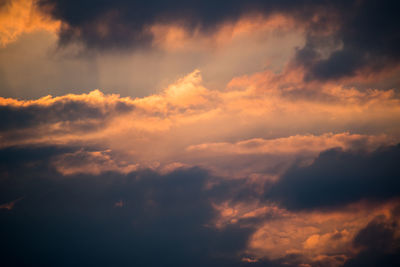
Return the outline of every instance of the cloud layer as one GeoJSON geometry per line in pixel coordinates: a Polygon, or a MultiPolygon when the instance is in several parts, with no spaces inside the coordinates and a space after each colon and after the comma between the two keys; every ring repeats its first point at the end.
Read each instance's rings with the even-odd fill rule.
{"type": "Polygon", "coordinates": [[[305,46],[298,51],[297,62],[308,69],[307,79],[334,79],[356,75],[359,71],[364,70],[375,72],[398,65],[399,55],[395,44],[399,42],[398,27],[400,22],[394,10],[398,10],[398,4],[394,2],[382,2],[371,0],[359,1],[226,1],[216,4],[211,1],[192,1],[188,2],[176,1],[169,1],[167,5],[161,1],[148,1],[144,3],[139,3],[126,1],[100,2],[85,1],[78,4],[73,1],[53,0],[42,0],[37,3],[39,7],[47,11],[53,18],[63,23],[60,33],[60,39],[63,44],[76,41],[83,41],[87,46],[105,48],[115,46],[125,48],[133,46],[147,46],[152,42],[154,35],[148,28],[158,23],[182,25],[190,34],[198,30],[206,32],[212,32],[225,23],[234,23],[245,16],[255,16],[259,15],[267,17],[279,14],[292,18],[307,28],[306,35],[308,40],[305,46]]]}
{"type": "MultiPolygon", "coordinates": [[[[289,69],[283,74],[275,74],[269,71],[233,79],[224,90],[210,90],[203,85],[201,73],[197,70],[169,85],[160,93],[141,98],[124,98],[95,91],[88,94],[47,97],[36,100],[19,100],[1,97],[1,112],[4,124],[1,129],[2,149],[0,154],[2,183],[0,210],[7,242],[2,248],[10,265],[49,265],[70,264],[79,259],[81,265],[93,263],[105,266],[131,264],[158,266],[161,262],[176,266],[198,265],[219,266],[271,266],[307,264],[311,266],[339,266],[357,263],[365,252],[376,248],[362,247],[363,237],[377,220],[388,221],[398,202],[398,146],[392,146],[399,142],[398,130],[392,123],[398,119],[399,105],[394,91],[347,88],[328,83],[318,90],[312,85],[304,83],[300,76],[289,69]],[[24,261],[16,259],[17,246],[23,242],[26,254],[24,261]],[[353,132],[341,132],[351,125],[353,132]],[[53,244],[62,239],[56,251],[53,244]]],[[[397,248],[385,239],[383,248],[376,251],[376,257],[383,257],[387,260],[396,260],[397,248]]],[[[392,232],[398,232],[397,226],[393,226],[392,232]]]]}
{"type": "Polygon", "coordinates": [[[0,257],[4,266],[257,266],[293,267],[399,266],[400,208],[400,154],[399,41],[398,4],[394,1],[359,0],[355,1],[174,1],[9,0],[0,2],[0,234],[0,257]]]}

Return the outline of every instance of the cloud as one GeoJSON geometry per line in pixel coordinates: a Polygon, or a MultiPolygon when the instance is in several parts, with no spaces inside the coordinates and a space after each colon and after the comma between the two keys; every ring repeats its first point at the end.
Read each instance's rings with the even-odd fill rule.
{"type": "Polygon", "coordinates": [[[170,44],[177,46],[185,35],[195,35],[200,32],[210,35],[228,23],[234,24],[245,16],[263,16],[267,18],[279,14],[294,20],[306,30],[305,35],[308,39],[307,44],[299,50],[296,58],[299,64],[307,68],[306,80],[326,80],[354,76],[360,71],[377,72],[398,65],[399,55],[395,45],[399,40],[398,30],[399,20],[395,12],[399,5],[395,2],[381,2],[373,0],[359,1],[257,1],[232,1],[216,4],[211,1],[192,2],[171,1],[166,5],[156,0],[144,3],[134,3],[122,0],[94,4],[90,1],[85,1],[78,7],[74,2],[61,0],[40,0],[37,4],[55,19],[63,22],[60,33],[61,43],[82,42],[89,48],[102,48],[117,47],[121,48],[140,47],[149,47],[154,41],[159,42],[159,38],[154,35],[163,27],[155,25],[176,25],[182,30],[167,31],[162,39],[170,44]]]}
{"type": "Polygon", "coordinates": [[[196,145],[186,148],[190,151],[212,151],[213,153],[232,154],[286,154],[303,153],[315,151],[319,152],[331,148],[340,147],[346,149],[358,146],[363,149],[372,148],[380,146],[387,140],[385,136],[365,136],[354,134],[352,135],[348,133],[336,134],[329,133],[320,136],[308,135],[303,136],[299,135],[266,140],[260,138],[241,141],[234,143],[213,143],[196,145]]]}
{"type": "Polygon", "coordinates": [[[2,2],[0,9],[0,46],[4,46],[16,40],[21,33],[43,30],[54,33],[56,33],[60,26],[60,21],[54,20],[44,14],[41,10],[37,8],[35,0],[7,0],[2,2]]]}
{"type": "Polygon", "coordinates": [[[248,2],[236,1],[216,4],[208,1],[192,2],[170,1],[167,6],[164,2],[154,1],[143,3],[134,3],[122,0],[111,3],[105,2],[95,4],[86,0],[83,5],[85,11],[79,12],[75,4],[67,1],[42,0],[38,2],[38,6],[47,10],[53,17],[64,22],[65,26],[61,28],[61,42],[82,41],[89,47],[103,47],[117,46],[122,48],[133,45],[138,46],[147,45],[152,42],[153,38],[152,32],[147,29],[156,24],[175,24],[182,25],[191,32],[198,30],[205,32],[211,32],[225,22],[234,22],[249,13],[273,14],[280,10],[294,10],[305,5],[302,2],[287,6],[278,2],[252,1],[248,2]]]}
{"type": "Polygon", "coordinates": [[[321,45],[321,41],[311,35],[305,47],[300,50],[298,59],[309,68],[307,79],[315,79],[326,80],[354,76],[361,72],[367,74],[377,72],[385,72],[388,68],[392,68],[398,65],[400,55],[393,44],[400,40],[400,36],[397,29],[400,24],[400,20],[393,10],[399,9],[399,4],[395,2],[383,2],[372,0],[353,2],[343,5],[338,14],[337,20],[338,30],[332,34],[338,43],[342,43],[341,47],[332,52],[330,55],[324,58],[317,52],[321,45]],[[307,61],[303,56],[307,57],[307,61]]]}
{"type": "MultiPolygon", "coordinates": [[[[376,83],[376,77],[385,76],[385,88],[390,89],[398,86],[397,76],[399,55],[394,44],[399,37],[396,32],[400,21],[392,11],[397,9],[397,2],[381,3],[373,0],[363,1],[326,1],[322,3],[315,1],[233,1],[222,3],[217,6],[209,1],[181,3],[174,0],[167,5],[153,1],[146,3],[135,3],[121,0],[94,4],[90,1],[84,1],[82,5],[85,11],[76,11],[80,8],[73,2],[50,0],[33,1],[29,0],[6,1],[0,12],[3,28],[4,43],[10,43],[22,34],[42,30],[59,35],[60,43],[72,49],[57,49],[53,54],[61,55],[65,52],[76,54],[81,44],[88,49],[79,54],[87,66],[77,66],[90,77],[79,83],[73,79],[66,79],[61,75],[44,75],[48,72],[55,73],[54,65],[75,75],[77,67],[68,60],[58,65],[52,60],[42,62],[47,67],[46,71],[34,70],[46,78],[47,87],[63,88],[63,92],[67,91],[66,87],[81,87],[82,82],[91,89],[99,87],[117,89],[126,94],[132,94],[131,85],[133,77],[141,96],[151,86],[156,86],[190,69],[201,67],[210,79],[219,86],[237,74],[243,74],[270,68],[280,72],[285,63],[304,72],[302,79],[308,82],[340,80],[345,83],[355,79],[370,84],[376,83]],[[158,72],[148,79],[144,77],[156,68],[158,72]],[[130,48],[142,47],[133,53],[130,48]],[[131,68],[135,68],[135,75],[130,72],[131,68]],[[98,60],[86,59],[87,55],[98,60]],[[101,53],[91,51],[100,49],[101,53]],[[277,55],[276,49],[282,51],[277,55]]],[[[25,83],[6,77],[4,86],[12,96],[25,83]]],[[[8,76],[17,77],[26,69],[18,67],[18,73],[14,74],[13,68],[3,70],[8,76]]],[[[45,40],[42,35],[42,42],[54,43],[54,36],[45,40]]],[[[35,78],[27,76],[31,85],[38,82],[35,78]]],[[[28,64],[24,56],[21,64],[28,64]]],[[[37,54],[24,52],[32,56],[37,54]]]]}
{"type": "MultiPolygon", "coordinates": [[[[272,203],[254,202],[226,202],[216,205],[216,209],[221,212],[215,224],[219,227],[226,225],[256,225],[256,230],[250,237],[247,249],[248,255],[251,259],[285,259],[286,262],[299,266],[342,266],[350,259],[356,258],[361,249],[354,247],[354,240],[364,228],[378,217],[386,217],[398,204],[398,200],[372,205],[364,202],[360,202],[345,206],[341,206],[333,210],[313,210],[291,211],[272,203]]],[[[392,245],[391,249],[396,248],[392,245]]]]}
{"type": "Polygon", "coordinates": [[[314,159],[322,151],[334,148],[341,148],[345,150],[359,150],[359,149],[372,151],[381,146],[393,144],[388,136],[372,136],[343,133],[335,134],[331,133],[319,135],[297,135],[286,137],[268,139],[258,138],[247,140],[243,140],[233,143],[224,142],[216,143],[207,143],[190,146],[187,149],[188,156],[194,158],[192,160],[193,164],[200,165],[212,170],[221,175],[233,177],[242,177],[246,176],[259,177],[264,177],[270,180],[275,180],[289,168],[293,164],[297,164],[306,165],[311,164],[314,159]]]}
{"type": "Polygon", "coordinates": [[[294,266],[303,267],[384,266],[399,263],[399,170],[397,164],[400,154],[400,102],[398,92],[399,54],[397,48],[399,19],[395,12],[399,4],[366,0],[342,1],[201,1],[124,1],[0,0],[0,84],[4,95],[18,98],[0,97],[0,226],[2,264],[9,266],[88,266],[294,266]],[[117,91],[128,97],[94,91],[86,93],[89,88],[100,88],[105,92],[117,91]],[[37,97],[50,92],[55,95],[30,100],[23,97],[37,97]]]}
{"type": "Polygon", "coordinates": [[[399,234],[399,220],[398,205],[397,208],[393,209],[389,216],[378,216],[365,227],[358,232],[354,239],[353,244],[360,251],[357,256],[351,259],[344,264],[344,267],[363,266],[395,266],[400,264],[400,248],[399,244],[400,242],[398,232],[399,234]]]}
{"type": "Polygon", "coordinates": [[[196,168],[175,171],[163,176],[150,170],[130,173],[125,175],[111,171],[100,175],[70,175],[66,177],[55,171],[51,163],[51,158],[63,152],[64,148],[28,147],[21,147],[12,149],[0,150],[0,155],[12,154],[19,155],[12,161],[16,168],[3,164],[8,158],[1,157],[1,172],[7,174],[1,176],[1,204],[17,195],[24,198],[13,204],[13,208],[8,210],[0,209],[1,224],[0,231],[4,241],[1,245],[2,262],[7,266],[52,265],[62,266],[95,264],[99,266],[128,265],[153,266],[167,265],[180,266],[248,266],[240,260],[249,235],[252,231],[251,227],[228,226],[223,229],[217,229],[211,225],[213,219],[217,214],[211,202],[221,199],[221,191],[225,197],[227,193],[217,187],[209,188],[205,185],[211,178],[206,171],[196,168]],[[22,250],[24,256],[19,258],[22,250]]]}
{"type": "Polygon", "coordinates": [[[120,52],[117,48],[98,52],[82,50],[82,45],[74,44],[62,48],[57,45],[58,37],[53,33],[43,31],[21,34],[16,41],[0,49],[0,84],[3,97],[37,98],[47,94],[60,95],[71,93],[85,93],[98,87],[105,93],[117,93],[123,96],[142,97],[156,92],[187,72],[196,69],[201,69],[206,88],[221,89],[232,77],[268,68],[279,72],[295,52],[293,48],[304,45],[304,37],[293,21],[281,16],[266,18],[252,16],[241,19],[234,24],[226,23],[212,35],[199,32],[191,34],[182,25],[156,24],[151,27],[154,37],[149,49],[120,52]],[[278,48],[280,53],[275,53],[278,48]]]}
{"type": "Polygon", "coordinates": [[[321,153],[317,159],[309,166],[303,167],[295,167],[288,171],[277,183],[266,189],[266,198],[273,201],[277,201],[289,209],[297,210],[308,209],[319,209],[345,205],[362,200],[381,201],[399,197],[400,173],[397,162],[400,157],[400,145],[379,149],[371,153],[355,152],[346,152],[339,150],[329,150],[321,153]]]}
{"type": "Polygon", "coordinates": [[[387,214],[397,202],[388,201],[375,205],[360,203],[337,206],[335,210],[326,211],[316,210],[288,210],[276,203],[263,201],[262,182],[249,178],[229,180],[211,175],[208,171],[198,168],[180,168],[161,174],[153,170],[145,169],[123,172],[111,152],[71,146],[36,146],[7,147],[0,150],[0,202],[5,208],[0,209],[1,225],[0,230],[5,241],[1,246],[4,262],[10,265],[62,265],[95,263],[101,266],[139,264],[145,266],[158,266],[162,263],[177,266],[205,266],[297,266],[304,263],[313,266],[340,266],[352,258],[357,259],[357,253],[352,253],[352,246],[363,249],[365,241],[361,230],[376,217],[387,214]],[[90,171],[95,164],[105,169],[101,171],[90,171]],[[24,262],[16,256],[24,250],[24,262]],[[64,169],[59,168],[60,160],[64,161],[64,169]],[[12,209],[7,208],[13,202],[12,209]]]}
{"type": "MultiPolygon", "coordinates": [[[[83,149],[70,153],[66,153],[58,157],[53,163],[57,170],[61,173],[65,175],[69,175],[79,173],[88,173],[97,175],[104,172],[113,171],[124,173],[129,173],[134,171],[138,169],[139,164],[134,164],[121,160],[116,160],[112,154],[110,150],[103,150],[87,151],[83,149]]],[[[177,168],[172,168],[171,171],[175,169],[177,168]]]]}
{"type": "Polygon", "coordinates": [[[0,117],[3,123],[0,127],[4,141],[11,140],[15,138],[25,140],[31,137],[39,136],[43,134],[66,135],[71,132],[75,133],[80,132],[90,131],[102,126],[110,118],[119,114],[126,113],[134,109],[134,105],[127,99],[119,98],[118,94],[105,96],[100,91],[96,90],[88,94],[76,95],[69,95],[58,97],[47,96],[36,100],[19,100],[8,98],[0,98],[0,117]]]}
{"type": "Polygon", "coordinates": [[[92,146],[97,149],[70,154],[89,159],[78,162],[60,158],[60,171],[64,163],[70,170],[99,172],[127,167],[138,168],[167,169],[173,166],[201,166],[221,175],[231,177],[253,176],[275,178],[284,172],[294,161],[309,162],[322,150],[337,147],[347,150],[362,149],[370,150],[382,145],[396,144],[399,140],[398,121],[400,117],[399,101],[394,92],[374,89],[363,91],[328,83],[318,91],[318,85],[308,86],[301,79],[302,74],[288,69],[284,74],[267,71],[233,79],[224,90],[213,90],[205,87],[200,70],[196,70],[172,83],[156,94],[135,98],[104,94],[97,90],[87,94],[70,94],[58,97],[49,96],[35,100],[18,100],[11,98],[0,98],[0,113],[3,123],[0,129],[3,147],[26,144],[92,146]],[[113,154],[113,159],[106,159],[113,154]]]}

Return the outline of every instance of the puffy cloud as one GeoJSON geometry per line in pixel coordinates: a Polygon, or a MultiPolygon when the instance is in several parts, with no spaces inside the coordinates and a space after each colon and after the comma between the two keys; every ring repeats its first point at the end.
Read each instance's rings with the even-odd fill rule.
{"type": "MultiPolygon", "coordinates": [[[[95,171],[116,169],[129,166],[140,168],[171,169],[171,166],[202,166],[225,176],[238,177],[250,175],[273,178],[283,173],[296,159],[308,164],[321,151],[336,147],[351,150],[363,149],[372,150],[382,145],[389,145],[398,143],[399,130],[396,126],[400,117],[399,101],[393,91],[372,90],[364,91],[327,83],[321,90],[315,89],[319,84],[308,87],[302,82],[301,74],[288,70],[283,74],[275,74],[269,71],[233,79],[224,90],[211,90],[204,86],[200,71],[196,70],[171,84],[159,93],[141,98],[122,98],[117,95],[104,95],[99,91],[78,95],[71,94],[59,97],[48,96],[37,100],[19,100],[8,98],[1,98],[0,114],[2,118],[1,138],[3,147],[21,144],[68,144],[97,147],[96,153],[83,150],[80,156],[99,162],[109,162],[95,171]],[[118,159],[105,160],[109,154],[120,155],[118,159]]],[[[76,165],[76,169],[86,170],[76,165]]],[[[66,160],[67,165],[73,162],[66,160]]]]}

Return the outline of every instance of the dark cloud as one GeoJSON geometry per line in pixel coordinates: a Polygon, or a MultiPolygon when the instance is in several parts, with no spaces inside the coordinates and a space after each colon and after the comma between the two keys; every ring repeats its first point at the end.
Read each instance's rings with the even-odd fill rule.
{"type": "Polygon", "coordinates": [[[1,0],[0,3],[0,9],[8,7],[11,1],[12,0],[1,0]]]}
{"type": "Polygon", "coordinates": [[[315,79],[320,80],[335,79],[355,75],[359,71],[369,73],[377,72],[399,65],[400,53],[397,45],[400,41],[400,34],[398,30],[400,23],[400,19],[396,11],[400,9],[400,2],[394,1],[362,0],[364,1],[349,1],[345,4],[342,3],[338,4],[336,16],[332,23],[336,23],[339,29],[330,36],[324,39],[334,39],[336,44],[342,42],[342,47],[326,58],[322,58],[318,50],[331,44],[321,44],[321,38],[314,38],[319,35],[309,34],[307,45],[298,51],[297,58],[298,62],[308,68],[308,73],[306,77],[307,80],[315,79]]]}
{"type": "Polygon", "coordinates": [[[44,147],[36,146],[17,146],[0,149],[0,182],[2,185],[0,196],[0,203],[3,204],[19,198],[23,195],[25,195],[40,189],[41,183],[42,182],[51,177],[58,177],[59,175],[50,164],[52,158],[56,157],[65,153],[70,153],[77,150],[79,148],[71,147],[49,146],[44,147]],[[31,188],[27,185],[34,186],[31,188]]]}
{"type": "Polygon", "coordinates": [[[285,174],[277,183],[266,189],[266,195],[267,199],[279,202],[286,207],[293,210],[302,209],[313,209],[340,206],[364,199],[375,201],[384,200],[400,196],[400,168],[398,163],[400,159],[400,145],[380,149],[372,153],[352,152],[346,152],[336,149],[322,152],[316,160],[310,166],[304,167],[294,167],[285,174]]]}
{"type": "Polygon", "coordinates": [[[389,218],[382,216],[376,218],[372,221],[355,236],[353,243],[354,247],[361,250],[357,256],[347,261],[344,265],[344,267],[367,266],[400,266],[400,240],[396,234],[399,229],[399,226],[395,218],[399,215],[391,214],[393,215],[389,218]]]}
{"type": "Polygon", "coordinates": [[[179,23],[188,29],[199,28],[204,31],[211,31],[222,22],[238,20],[243,14],[254,13],[262,13],[267,15],[277,12],[292,12],[297,15],[307,16],[315,6],[324,6],[313,1],[280,1],[276,0],[266,1],[255,0],[245,1],[238,0],[228,1],[183,1],[179,0],[165,1],[156,0],[146,1],[128,1],[124,0],[108,1],[96,1],[92,0],[78,1],[56,0],[40,0],[38,4],[43,9],[48,11],[54,18],[63,20],[68,26],[63,28],[60,35],[62,44],[78,40],[83,41],[87,46],[100,48],[111,47],[125,47],[145,45],[152,39],[151,35],[145,31],[145,27],[156,22],[165,23],[174,22],[179,23]],[[308,10],[307,4],[312,3],[308,10]]]}
{"type": "Polygon", "coordinates": [[[400,54],[397,44],[400,40],[400,35],[398,29],[400,25],[400,19],[397,13],[400,4],[396,1],[362,0],[343,1],[320,0],[282,1],[274,0],[264,1],[258,0],[242,1],[238,0],[232,1],[161,1],[157,0],[145,1],[128,1],[124,0],[108,1],[98,1],[90,0],[80,1],[58,0],[40,0],[37,5],[50,14],[55,18],[65,22],[60,33],[60,43],[65,44],[78,41],[83,43],[90,48],[119,48],[146,47],[153,37],[145,28],[155,22],[162,23],[176,22],[190,30],[196,28],[206,32],[212,31],[220,24],[227,21],[237,21],[242,15],[258,13],[267,16],[277,13],[281,13],[293,17],[308,28],[306,32],[308,39],[307,44],[299,50],[296,59],[297,63],[307,67],[308,73],[305,79],[334,79],[354,75],[358,70],[377,71],[399,64],[400,54]],[[319,52],[332,45],[331,40],[336,46],[342,42],[342,48],[326,57],[319,52]],[[325,39],[330,42],[320,42],[325,39]],[[331,32],[327,38],[327,32],[331,32]]]}
{"type": "Polygon", "coordinates": [[[33,146],[16,146],[4,148],[0,150],[0,164],[1,170],[13,170],[22,166],[33,162],[37,160],[46,165],[50,159],[55,156],[65,153],[71,152],[77,149],[73,147],[45,146],[47,147],[33,146]]]}
{"type": "Polygon", "coordinates": [[[65,177],[55,171],[50,164],[51,158],[74,149],[57,147],[20,147],[0,150],[1,169],[0,190],[0,204],[14,203],[11,209],[0,209],[0,233],[2,240],[0,247],[2,266],[172,266],[280,266],[280,264],[262,261],[254,264],[242,262],[241,258],[250,234],[255,230],[251,226],[243,227],[231,225],[219,230],[211,225],[218,212],[212,207],[212,201],[220,201],[232,192],[232,186],[220,185],[207,190],[206,183],[210,178],[207,172],[196,168],[176,171],[166,175],[161,175],[151,171],[136,172],[125,175],[114,172],[108,172],[101,175],[72,175],[65,177]]]}
{"type": "MultiPolygon", "coordinates": [[[[78,147],[37,146],[0,149],[0,206],[0,234],[2,238],[0,250],[3,266],[169,266],[293,266],[301,263],[300,255],[290,255],[275,261],[261,259],[257,262],[243,262],[242,258],[253,258],[245,252],[250,237],[263,221],[271,219],[266,217],[242,219],[237,224],[229,224],[222,228],[214,228],[213,223],[219,214],[212,203],[238,203],[251,202],[259,198],[258,190],[244,180],[222,180],[212,176],[206,171],[198,168],[182,169],[164,175],[148,170],[133,172],[125,175],[117,172],[105,172],[99,175],[79,174],[64,176],[57,172],[52,164],[54,158],[67,153],[73,153],[82,149],[78,147]]],[[[392,266],[378,263],[398,262],[398,240],[395,234],[400,209],[395,209],[390,220],[379,216],[356,235],[353,246],[362,251],[355,258],[348,261],[346,266],[392,266]],[[367,258],[376,265],[364,265],[367,258]]],[[[363,174],[387,162],[388,169],[396,162],[400,147],[392,147],[377,151],[369,155],[348,153],[340,151],[329,151],[322,154],[313,165],[321,166],[330,162],[340,170],[345,162],[356,167],[355,172],[363,174]],[[377,163],[364,172],[360,172],[359,165],[367,166],[373,161],[377,163]]],[[[329,262],[321,262],[314,266],[329,266],[329,262]]],[[[297,173],[305,174],[304,168],[296,168],[297,173]]],[[[283,182],[292,181],[285,176],[283,182]]],[[[387,180],[382,177],[381,182],[385,184],[387,180]]],[[[375,174],[383,169],[378,167],[375,174]]],[[[322,199],[322,204],[326,204],[326,199],[322,199]]],[[[366,189],[358,188],[365,193],[366,189]]],[[[285,194],[293,194],[285,190],[285,194]]],[[[288,175],[294,174],[293,169],[288,175]]],[[[370,177],[364,177],[368,182],[370,177]]]]}
{"type": "Polygon", "coordinates": [[[91,103],[90,99],[86,100],[82,99],[74,99],[66,96],[58,100],[52,101],[48,103],[35,103],[17,106],[8,104],[0,105],[0,119],[2,123],[0,125],[0,132],[24,129],[57,123],[64,123],[63,132],[69,129],[82,130],[87,130],[104,123],[106,119],[116,115],[125,113],[134,109],[133,104],[126,103],[122,101],[118,101],[114,102],[105,100],[104,103],[91,103]]]}

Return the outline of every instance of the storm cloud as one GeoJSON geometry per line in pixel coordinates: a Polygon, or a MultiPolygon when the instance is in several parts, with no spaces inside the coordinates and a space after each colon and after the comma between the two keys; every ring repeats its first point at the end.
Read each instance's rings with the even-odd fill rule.
{"type": "Polygon", "coordinates": [[[312,1],[308,0],[298,1],[261,1],[257,0],[245,1],[180,1],[159,1],[155,0],[142,2],[120,0],[116,1],[92,1],[40,0],[37,5],[55,19],[64,22],[59,34],[61,44],[66,44],[74,42],[83,42],[87,47],[105,49],[111,48],[128,49],[135,47],[149,48],[154,37],[149,27],[157,23],[170,24],[178,24],[192,33],[199,30],[206,33],[211,33],[224,23],[234,23],[244,16],[254,16],[261,15],[267,17],[272,15],[279,14],[292,18],[305,28],[305,32],[308,40],[305,46],[298,49],[296,59],[297,63],[307,68],[306,80],[325,80],[353,76],[359,71],[378,72],[386,68],[392,68],[396,66],[400,56],[396,45],[400,40],[400,36],[397,30],[400,24],[400,20],[396,12],[400,5],[395,1],[377,1],[373,0],[355,1],[312,1]],[[327,56],[320,52],[327,49],[332,51],[327,56]]]}
{"type": "Polygon", "coordinates": [[[400,159],[400,145],[379,149],[371,153],[359,152],[346,152],[339,149],[329,150],[321,153],[310,166],[302,167],[294,167],[285,174],[277,183],[266,189],[266,198],[272,200],[278,201],[287,208],[295,210],[308,209],[320,209],[341,206],[362,200],[381,201],[386,200],[400,196],[400,169],[398,163],[400,159]]]}
{"type": "Polygon", "coordinates": [[[361,252],[354,258],[345,263],[344,267],[365,266],[398,266],[400,263],[400,240],[396,233],[399,231],[399,225],[397,220],[399,217],[399,207],[398,207],[391,211],[390,217],[381,216],[377,217],[373,220],[364,228],[358,232],[353,241],[354,248],[361,249],[361,252]]]}
{"type": "Polygon", "coordinates": [[[368,73],[378,72],[398,66],[398,62],[400,58],[400,53],[396,46],[400,41],[400,35],[398,28],[400,25],[400,19],[396,12],[400,7],[398,2],[394,1],[381,1],[368,0],[364,1],[349,1],[340,8],[338,13],[337,22],[340,28],[324,39],[332,39],[337,43],[341,43],[342,47],[335,50],[326,58],[322,58],[322,55],[318,51],[330,42],[322,42],[320,38],[315,38],[315,35],[310,34],[305,47],[298,51],[298,61],[309,69],[306,79],[311,79],[326,80],[352,76],[363,72],[368,73]]]}
{"type": "Polygon", "coordinates": [[[0,230],[2,238],[1,246],[2,264],[6,266],[69,266],[73,265],[120,266],[138,265],[143,266],[237,266],[247,265],[241,259],[248,238],[253,228],[235,226],[217,229],[211,225],[217,214],[212,205],[212,201],[217,201],[227,196],[229,186],[215,187],[207,190],[206,184],[210,177],[206,171],[195,168],[176,171],[166,175],[160,175],[151,171],[134,172],[124,175],[114,172],[107,172],[97,176],[87,175],[62,176],[50,164],[51,157],[73,150],[73,148],[51,147],[18,147],[0,151],[1,188],[0,193],[1,203],[14,202],[11,208],[0,209],[1,225],[0,230]],[[25,255],[20,256],[21,249],[25,255]]]}
{"type": "Polygon", "coordinates": [[[292,2],[288,1],[261,1],[257,0],[247,1],[221,1],[217,2],[209,1],[161,1],[155,0],[143,2],[136,2],[122,0],[114,1],[67,1],[39,0],[38,5],[43,9],[49,12],[53,17],[66,23],[60,34],[61,42],[65,43],[80,40],[90,47],[98,47],[103,48],[112,46],[123,47],[146,45],[152,38],[151,34],[146,32],[146,27],[157,22],[183,24],[187,29],[192,30],[199,27],[204,31],[212,31],[221,23],[227,21],[236,21],[243,15],[249,13],[260,13],[270,14],[282,10],[304,9],[305,1],[292,2]]]}

